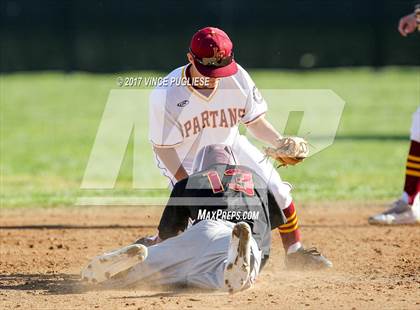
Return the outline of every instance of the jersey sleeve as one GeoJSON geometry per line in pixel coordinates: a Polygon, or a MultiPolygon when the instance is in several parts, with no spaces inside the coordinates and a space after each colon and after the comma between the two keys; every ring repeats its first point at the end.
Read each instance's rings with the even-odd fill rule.
{"type": "Polygon", "coordinates": [[[159,88],[152,91],[149,100],[149,139],[155,147],[174,147],[182,143],[184,139],[181,127],[182,128],[178,121],[174,118],[168,110],[166,103],[167,91],[163,88],[159,88]]]}
{"type": "Polygon", "coordinates": [[[253,81],[249,75],[245,70],[241,68],[242,73],[243,77],[243,83],[247,96],[245,109],[245,113],[242,118],[242,122],[247,125],[255,121],[266,113],[267,109],[267,105],[265,101],[260,92],[253,81]]]}
{"type": "Polygon", "coordinates": [[[176,184],[172,190],[171,195],[167,204],[163,212],[158,228],[159,234],[159,238],[163,240],[176,236],[187,228],[190,215],[189,207],[177,204],[175,199],[184,197],[185,188],[187,183],[186,178],[176,184]]]}

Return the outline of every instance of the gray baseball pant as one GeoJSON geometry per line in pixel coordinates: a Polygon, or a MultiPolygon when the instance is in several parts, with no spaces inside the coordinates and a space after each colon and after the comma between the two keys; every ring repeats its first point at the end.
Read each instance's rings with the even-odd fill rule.
{"type": "MultiPolygon", "coordinates": [[[[134,266],[126,276],[117,280],[110,280],[107,286],[114,287],[121,287],[141,285],[153,286],[154,285],[183,285],[207,289],[224,289],[224,273],[232,231],[234,223],[225,221],[203,220],[189,228],[181,234],[153,246],[148,247],[148,255],[145,261],[134,266]]],[[[261,253],[255,240],[251,237],[251,270],[249,284],[254,283],[258,274],[261,261],[261,253]]]]}

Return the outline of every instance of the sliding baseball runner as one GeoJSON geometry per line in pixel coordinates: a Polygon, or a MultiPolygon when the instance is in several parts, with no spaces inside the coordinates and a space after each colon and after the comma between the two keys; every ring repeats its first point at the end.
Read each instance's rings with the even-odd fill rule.
{"type": "Polygon", "coordinates": [[[271,230],[286,222],[283,212],[277,204],[265,181],[251,169],[245,166],[236,165],[233,153],[229,146],[221,145],[208,145],[199,152],[190,176],[175,184],[168,203],[162,215],[158,229],[159,233],[155,238],[144,238],[138,243],[94,258],[82,271],[82,277],[91,282],[101,283],[107,287],[124,287],[147,283],[149,285],[183,285],[208,289],[224,290],[233,293],[251,287],[269,256],[271,243],[271,230]],[[192,219],[193,225],[188,225],[192,219]]]}

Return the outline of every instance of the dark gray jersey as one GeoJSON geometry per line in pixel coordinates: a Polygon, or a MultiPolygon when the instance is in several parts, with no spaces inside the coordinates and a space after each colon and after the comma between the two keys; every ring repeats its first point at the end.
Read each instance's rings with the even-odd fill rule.
{"type": "Polygon", "coordinates": [[[163,213],[159,226],[159,238],[166,239],[186,230],[190,218],[196,222],[203,220],[223,220],[236,223],[242,221],[247,222],[251,227],[253,236],[264,256],[268,256],[271,244],[271,230],[285,223],[285,217],[268,188],[266,182],[250,168],[244,166],[223,164],[213,166],[206,170],[193,174],[187,178],[178,182],[173,189],[168,204],[163,213]]]}

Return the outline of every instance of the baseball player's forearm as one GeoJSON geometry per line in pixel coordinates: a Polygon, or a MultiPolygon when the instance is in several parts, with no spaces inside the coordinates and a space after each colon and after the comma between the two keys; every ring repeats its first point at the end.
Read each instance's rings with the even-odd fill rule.
{"type": "Polygon", "coordinates": [[[277,141],[282,138],[282,136],[271,124],[268,120],[266,120],[264,116],[262,116],[256,121],[247,126],[248,129],[254,137],[261,141],[271,145],[275,147],[277,147],[277,141]]]}
{"type": "Polygon", "coordinates": [[[188,177],[188,174],[182,165],[179,159],[177,152],[172,148],[162,148],[154,147],[155,152],[176,179],[178,181],[188,177]]]}

